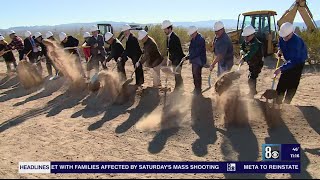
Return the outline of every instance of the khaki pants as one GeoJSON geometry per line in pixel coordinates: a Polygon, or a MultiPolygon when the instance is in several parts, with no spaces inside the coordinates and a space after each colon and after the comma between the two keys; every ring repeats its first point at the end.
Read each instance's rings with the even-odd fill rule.
{"type": "Polygon", "coordinates": [[[151,68],[151,70],[153,74],[153,86],[156,87],[161,86],[160,73],[161,64],[155,67],[151,68]]]}

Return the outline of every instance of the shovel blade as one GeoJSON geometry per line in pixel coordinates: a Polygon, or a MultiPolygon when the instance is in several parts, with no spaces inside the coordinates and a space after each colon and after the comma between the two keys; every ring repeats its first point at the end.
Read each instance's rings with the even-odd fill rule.
{"type": "Polygon", "coordinates": [[[128,79],[124,82],[122,86],[126,86],[130,84],[133,80],[133,78],[129,78],[131,79],[128,79]]]}

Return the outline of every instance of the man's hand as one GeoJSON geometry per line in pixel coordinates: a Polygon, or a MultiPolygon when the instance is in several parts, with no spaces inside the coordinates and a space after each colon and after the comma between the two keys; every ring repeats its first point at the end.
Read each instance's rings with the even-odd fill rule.
{"type": "Polygon", "coordinates": [[[277,76],[279,76],[277,75],[281,73],[281,69],[279,68],[277,68],[274,73],[275,78],[277,76]]]}
{"type": "Polygon", "coordinates": [[[4,50],[0,51],[0,55],[1,57],[4,53],[4,50]]]}
{"type": "Polygon", "coordinates": [[[277,55],[278,57],[282,57],[283,55],[281,51],[282,50],[278,50],[277,55]]]}
{"type": "Polygon", "coordinates": [[[140,62],[137,62],[135,65],[136,69],[137,68],[140,66],[140,62]]]}

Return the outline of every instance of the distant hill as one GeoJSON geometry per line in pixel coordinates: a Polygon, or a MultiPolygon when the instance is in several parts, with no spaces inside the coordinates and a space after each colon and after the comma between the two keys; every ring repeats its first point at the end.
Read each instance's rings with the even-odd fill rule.
{"type": "MultiPolygon", "coordinates": [[[[98,21],[100,22],[81,23],[77,23],[63,24],[51,26],[26,26],[12,27],[8,29],[0,29],[0,33],[4,35],[7,35],[8,30],[13,30],[17,33],[21,35],[27,30],[31,31],[33,33],[38,31],[42,32],[51,31],[55,33],[58,33],[62,31],[67,33],[82,32],[88,31],[91,26],[100,23],[107,23],[112,24],[113,28],[114,26],[115,31],[118,31],[123,24],[136,24],[138,23],[126,22],[102,21],[98,21]]],[[[192,25],[196,26],[199,28],[212,28],[214,24],[217,20],[207,20],[209,21],[184,22],[173,22],[175,26],[181,27],[185,27],[186,28],[192,25]]],[[[223,21],[227,29],[235,29],[237,26],[237,20],[233,19],[224,19],[221,21],[223,21]]],[[[293,24],[301,28],[306,28],[305,24],[302,22],[297,22],[293,24]]],[[[315,22],[320,28],[320,20],[319,20],[315,22]]],[[[147,25],[153,24],[157,24],[155,23],[151,23],[147,25]]],[[[146,24],[139,24],[144,26],[146,24]]]]}

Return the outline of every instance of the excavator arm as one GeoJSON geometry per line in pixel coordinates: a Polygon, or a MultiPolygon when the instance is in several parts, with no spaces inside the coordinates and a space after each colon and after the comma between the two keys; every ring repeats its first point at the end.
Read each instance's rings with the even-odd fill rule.
{"type": "Polygon", "coordinates": [[[305,23],[307,27],[308,31],[312,32],[313,31],[317,29],[317,27],[309,8],[307,5],[307,4],[306,0],[295,0],[295,1],[292,5],[282,16],[277,23],[279,28],[283,23],[288,22],[293,23],[294,20],[297,13],[298,10],[305,23]]]}

